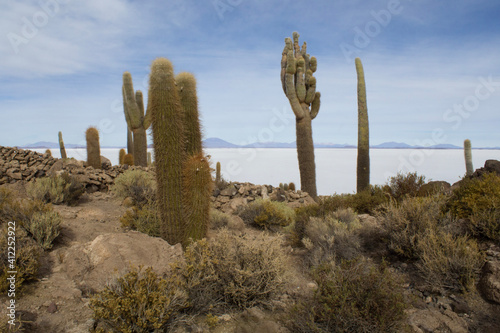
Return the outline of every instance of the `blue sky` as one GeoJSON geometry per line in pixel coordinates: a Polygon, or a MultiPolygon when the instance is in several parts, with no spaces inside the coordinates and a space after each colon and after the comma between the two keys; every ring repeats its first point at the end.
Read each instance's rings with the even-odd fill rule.
{"type": "Polygon", "coordinates": [[[412,144],[430,144],[447,143],[462,145],[464,139],[469,137],[475,147],[500,146],[500,5],[497,1],[365,0],[338,1],[213,0],[161,0],[143,1],[121,0],[26,0],[21,1],[2,1],[0,5],[0,113],[3,125],[0,134],[0,145],[11,146],[44,141],[57,142],[57,132],[62,131],[66,143],[84,143],[84,131],[89,125],[98,126],[101,132],[101,145],[125,146],[126,127],[121,100],[122,73],[126,70],[132,72],[135,88],[147,93],[149,66],[155,57],[166,57],[173,61],[175,72],[190,71],[197,77],[199,103],[205,137],[218,137],[237,144],[259,141],[291,142],[295,140],[294,117],[281,87],[279,75],[284,39],[297,30],[308,45],[308,53],[318,58],[317,88],[322,94],[322,105],[318,116],[313,122],[314,142],[357,144],[357,114],[355,56],[362,58],[365,71],[371,142],[402,141],[412,144]]]}

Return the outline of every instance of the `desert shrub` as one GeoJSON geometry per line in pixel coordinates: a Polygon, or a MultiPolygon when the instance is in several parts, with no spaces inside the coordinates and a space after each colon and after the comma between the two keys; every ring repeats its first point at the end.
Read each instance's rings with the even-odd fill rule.
{"type": "Polygon", "coordinates": [[[474,235],[480,237],[485,237],[493,240],[500,241],[500,176],[491,173],[475,179],[464,178],[458,188],[454,190],[447,204],[447,207],[455,218],[467,219],[466,227],[474,235]]]}
{"type": "Polygon", "coordinates": [[[406,303],[402,291],[402,282],[400,278],[389,270],[384,262],[380,267],[362,258],[358,258],[336,264],[330,261],[325,263],[313,270],[313,277],[318,286],[312,299],[299,302],[291,312],[290,329],[294,332],[349,332],[400,332],[404,326],[406,303]]]}
{"type": "Polygon", "coordinates": [[[209,240],[205,239],[190,244],[187,248],[185,254],[185,262],[182,267],[181,271],[185,279],[191,306],[191,310],[196,311],[236,308],[241,309],[258,305],[268,305],[275,297],[283,291],[286,279],[287,268],[286,259],[282,247],[283,241],[281,237],[272,237],[263,233],[253,237],[245,234],[238,236],[231,234],[226,228],[219,232],[217,236],[209,240]]]}
{"type": "Polygon", "coordinates": [[[9,281],[6,279],[12,275],[7,272],[10,271],[17,271],[15,280],[16,294],[20,291],[21,287],[24,282],[35,280],[37,275],[39,266],[39,258],[42,251],[40,247],[27,233],[24,229],[16,224],[15,237],[15,247],[16,253],[14,261],[8,257],[10,243],[9,234],[8,223],[2,223],[0,233],[0,257],[0,292],[3,293],[9,289],[9,281]],[[14,269],[9,265],[13,265],[14,269]]]}
{"type": "Polygon", "coordinates": [[[457,291],[468,291],[473,284],[474,280],[484,261],[483,255],[480,252],[476,241],[469,239],[465,236],[454,237],[448,233],[440,232],[429,232],[427,235],[419,240],[418,245],[419,256],[420,260],[416,264],[420,274],[430,288],[440,290],[445,289],[449,289],[457,291]]]}
{"type": "Polygon", "coordinates": [[[23,226],[31,235],[44,250],[52,248],[52,244],[55,239],[59,235],[61,228],[60,224],[62,220],[60,216],[57,212],[51,211],[44,212],[38,212],[34,213],[29,221],[23,223],[23,226]]]}
{"type": "Polygon", "coordinates": [[[209,223],[211,228],[218,229],[225,227],[227,227],[230,222],[231,217],[227,214],[216,209],[211,209],[210,212],[210,221],[209,223]]]}
{"type": "Polygon", "coordinates": [[[259,199],[242,208],[242,209],[238,214],[246,224],[268,230],[276,230],[280,227],[285,227],[293,223],[295,219],[295,211],[285,204],[287,203],[268,200],[259,199]]]}
{"type": "Polygon", "coordinates": [[[376,186],[370,185],[370,187],[364,191],[352,195],[352,202],[350,207],[355,211],[360,214],[373,214],[379,206],[390,201],[390,196],[387,190],[380,186],[374,185],[376,186]]]}
{"type": "Polygon", "coordinates": [[[84,186],[76,178],[65,172],[61,174],[43,178],[39,178],[32,182],[28,183],[27,187],[27,191],[33,199],[56,204],[60,204],[64,203],[71,206],[77,204],[81,195],[84,193],[84,186]]]}
{"type": "Polygon", "coordinates": [[[160,218],[158,214],[158,210],[156,208],[156,201],[148,201],[140,207],[135,206],[127,210],[120,220],[122,227],[125,228],[138,231],[154,237],[160,237],[160,218]]]}
{"type": "Polygon", "coordinates": [[[403,199],[408,196],[413,197],[417,196],[421,187],[425,184],[425,176],[420,176],[415,172],[410,172],[406,174],[399,173],[395,176],[390,178],[388,182],[390,189],[392,197],[399,201],[403,199]]]}
{"type": "Polygon", "coordinates": [[[90,306],[94,313],[94,317],[99,324],[97,332],[162,332],[167,331],[169,325],[179,312],[188,306],[187,296],[181,279],[177,275],[172,274],[165,278],[160,277],[150,268],[144,269],[133,269],[91,297],[90,306]]]}
{"type": "Polygon", "coordinates": [[[397,254],[407,258],[418,258],[417,244],[420,239],[425,238],[428,232],[436,229],[438,225],[444,203],[444,197],[438,196],[428,197],[405,198],[399,203],[392,203],[384,205],[378,214],[378,217],[382,224],[388,238],[389,243],[388,248],[397,254]]]}
{"type": "Polygon", "coordinates": [[[15,199],[12,191],[2,187],[0,187],[0,222],[6,222],[16,220],[16,216],[20,208],[18,203],[15,199]]]}
{"type": "Polygon", "coordinates": [[[140,206],[144,205],[149,201],[154,200],[156,191],[156,182],[153,174],[138,169],[136,170],[127,170],[116,178],[114,186],[112,186],[111,191],[118,197],[124,199],[128,197],[132,198],[135,205],[140,206]]]}
{"type": "Polygon", "coordinates": [[[310,265],[315,266],[322,262],[335,260],[348,259],[353,259],[359,255],[360,245],[360,240],[355,231],[361,227],[356,216],[351,209],[341,209],[323,218],[311,218],[305,229],[305,235],[303,242],[309,253],[306,260],[310,265]]]}

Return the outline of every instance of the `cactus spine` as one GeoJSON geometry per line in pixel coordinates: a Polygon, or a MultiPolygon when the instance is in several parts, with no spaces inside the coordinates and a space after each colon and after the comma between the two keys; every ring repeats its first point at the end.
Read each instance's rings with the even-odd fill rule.
{"type": "Polygon", "coordinates": [[[370,169],[369,146],[369,128],[366,93],[366,89],[363,66],[360,59],[356,57],[355,62],[358,83],[357,87],[358,103],[358,135],[357,158],[357,191],[358,193],[369,188],[370,178],[370,169]]]}
{"type": "Polygon", "coordinates": [[[119,165],[123,165],[124,163],[124,158],[127,153],[125,149],[121,148],[123,149],[120,149],[119,154],[119,165]]]}
{"type": "Polygon", "coordinates": [[[186,151],[189,156],[201,153],[202,149],[201,131],[200,127],[197,96],[196,87],[196,79],[191,73],[181,72],[175,78],[182,108],[183,110],[184,129],[186,142],[186,151]]]}
{"type": "Polygon", "coordinates": [[[100,149],[99,140],[99,133],[96,127],[89,127],[86,131],[87,153],[87,166],[91,166],[96,169],[100,169],[101,167],[100,149]]]}
{"type": "Polygon", "coordinates": [[[141,91],[139,90],[134,93],[134,89],[131,75],[128,71],[123,74],[123,85],[122,90],[123,96],[125,117],[126,117],[128,128],[132,131],[133,137],[133,152],[135,164],[141,166],[147,166],[147,138],[146,131],[151,123],[151,115],[147,111],[145,115],[144,109],[143,96],[141,91]]]}
{"type": "Polygon", "coordinates": [[[63,159],[67,159],[67,156],[63,140],[62,133],[60,130],[58,133],[58,135],[60,150],[61,158],[63,159]]]}
{"type": "Polygon", "coordinates": [[[317,68],[317,61],[315,57],[311,57],[307,52],[307,44],[304,42],[301,49],[299,45],[299,33],[293,32],[293,43],[291,38],[285,38],[285,47],[282,54],[281,67],[281,78],[283,91],[288,99],[296,118],[296,137],[298,158],[301,184],[301,189],[306,192],[315,199],[317,198],[316,177],[314,155],[314,148],[312,134],[312,120],[317,116],[320,106],[320,93],[316,91],[316,79],[313,75],[317,68]]]}
{"type": "Polygon", "coordinates": [[[466,168],[466,174],[467,176],[471,176],[474,172],[472,160],[472,153],[471,146],[471,142],[469,139],[465,139],[467,140],[464,140],[464,153],[466,168]]]}

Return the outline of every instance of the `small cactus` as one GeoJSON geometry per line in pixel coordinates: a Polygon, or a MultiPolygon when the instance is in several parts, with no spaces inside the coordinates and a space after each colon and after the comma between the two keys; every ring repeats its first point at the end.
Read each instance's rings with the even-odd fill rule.
{"type": "Polygon", "coordinates": [[[50,157],[52,157],[52,154],[50,149],[46,149],[45,153],[44,154],[50,157]]]}
{"type": "Polygon", "coordinates": [[[465,139],[467,140],[464,140],[464,153],[466,168],[466,174],[467,176],[471,176],[474,172],[473,164],[472,161],[472,157],[471,142],[469,139],[465,139]]]}
{"type": "Polygon", "coordinates": [[[292,192],[296,191],[296,187],[294,183],[292,182],[290,182],[288,186],[289,191],[294,191],[292,192]]]}
{"type": "Polygon", "coordinates": [[[123,158],[123,163],[121,164],[126,165],[133,166],[134,164],[134,156],[131,154],[125,154],[123,158]]]}
{"type": "Polygon", "coordinates": [[[121,150],[120,148],[119,155],[119,165],[123,165],[124,163],[124,158],[127,153],[125,149],[123,147],[121,150]]]}
{"type": "Polygon", "coordinates": [[[67,159],[67,156],[63,140],[62,136],[62,132],[60,131],[59,130],[58,135],[60,150],[61,158],[63,159],[67,159]]]}
{"type": "Polygon", "coordinates": [[[87,166],[91,166],[96,169],[101,169],[101,164],[99,138],[99,133],[96,127],[89,127],[86,131],[87,153],[87,166]]]}

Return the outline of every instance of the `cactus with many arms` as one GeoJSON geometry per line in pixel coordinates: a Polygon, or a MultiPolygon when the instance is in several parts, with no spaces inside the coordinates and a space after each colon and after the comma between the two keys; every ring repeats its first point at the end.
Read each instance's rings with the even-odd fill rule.
{"type": "Polygon", "coordinates": [[[304,42],[301,48],[299,42],[299,33],[293,32],[293,40],[286,37],[281,63],[281,78],[283,91],[288,99],[296,119],[296,139],[301,185],[302,190],[308,192],[310,196],[316,199],[317,197],[315,164],[314,157],[314,148],[312,134],[312,120],[317,116],[320,106],[320,93],[316,91],[316,79],[313,75],[317,68],[317,61],[315,57],[311,57],[307,52],[307,44],[304,42]]]}
{"type": "Polygon", "coordinates": [[[465,139],[467,140],[464,140],[464,154],[466,166],[466,174],[467,176],[471,176],[474,172],[472,160],[472,153],[471,146],[471,142],[469,139],[465,139]]]}
{"type": "Polygon", "coordinates": [[[99,142],[99,133],[97,128],[93,127],[89,127],[86,131],[87,155],[87,166],[91,166],[96,169],[101,169],[100,145],[99,142]]]}
{"type": "Polygon", "coordinates": [[[146,131],[151,123],[151,115],[147,111],[145,115],[144,108],[143,95],[140,90],[134,92],[134,89],[131,75],[128,71],[123,74],[123,85],[122,90],[123,96],[125,117],[126,117],[128,128],[133,132],[133,152],[135,164],[141,166],[147,166],[147,138],[146,131]]]}
{"type": "Polygon", "coordinates": [[[358,85],[357,84],[358,106],[358,135],[357,158],[357,191],[358,193],[369,188],[370,178],[370,169],[369,146],[369,128],[366,93],[366,89],[363,66],[360,58],[356,58],[355,63],[358,85]]]}
{"type": "Polygon", "coordinates": [[[63,140],[62,133],[60,130],[58,133],[58,135],[60,150],[61,158],[63,159],[67,159],[67,156],[63,140]]]}
{"type": "Polygon", "coordinates": [[[191,73],[185,72],[180,72],[175,79],[180,99],[183,110],[184,130],[186,142],[185,144],[186,151],[189,156],[201,153],[202,149],[202,139],[199,118],[196,84],[196,79],[191,73]]]}

